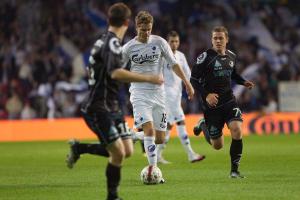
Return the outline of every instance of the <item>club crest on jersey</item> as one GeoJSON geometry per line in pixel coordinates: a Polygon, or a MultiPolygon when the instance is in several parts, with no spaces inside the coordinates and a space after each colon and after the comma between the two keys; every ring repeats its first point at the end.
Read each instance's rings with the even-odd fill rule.
{"type": "Polygon", "coordinates": [[[217,60],[216,59],[214,67],[217,68],[221,67],[222,66],[220,62],[217,60]]]}
{"type": "Polygon", "coordinates": [[[232,67],[234,66],[234,62],[233,61],[229,61],[229,66],[232,67]]]}
{"type": "Polygon", "coordinates": [[[122,48],[120,44],[118,39],[116,38],[112,38],[109,42],[109,46],[111,51],[116,54],[120,54],[122,50],[122,48]]]}
{"type": "Polygon", "coordinates": [[[204,52],[197,58],[197,63],[195,64],[199,64],[203,63],[203,62],[207,56],[207,54],[208,53],[204,52]]]}

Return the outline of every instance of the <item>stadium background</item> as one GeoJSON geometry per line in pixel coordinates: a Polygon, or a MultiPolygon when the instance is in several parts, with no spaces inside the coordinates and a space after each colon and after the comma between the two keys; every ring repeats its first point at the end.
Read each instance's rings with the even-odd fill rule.
{"type": "MultiPolygon", "coordinates": [[[[1,30],[0,39],[0,119],[46,119],[75,118],[80,117],[79,106],[88,89],[85,70],[91,46],[96,39],[106,28],[105,14],[108,8],[114,1],[83,1],[79,0],[49,1],[11,1],[5,0],[0,2],[0,26],[1,30]]],[[[243,113],[257,112],[250,120],[254,120],[268,114],[272,114],[271,118],[264,118],[262,123],[254,129],[247,125],[248,132],[274,132],[278,133],[287,132],[299,132],[299,114],[285,120],[283,115],[273,113],[283,109],[279,104],[279,83],[285,81],[300,81],[300,27],[299,4],[295,1],[282,0],[278,1],[267,0],[249,1],[208,1],[146,0],[144,1],[124,1],[133,9],[133,16],[140,10],[148,10],[155,18],[153,33],[165,37],[170,30],[175,30],[180,34],[181,40],[180,50],[185,53],[191,68],[200,53],[210,47],[210,31],[213,26],[223,24],[229,29],[230,37],[229,49],[238,54],[237,69],[244,77],[255,82],[256,86],[253,90],[246,90],[240,86],[233,85],[233,89],[243,113]]],[[[193,101],[188,101],[184,93],[182,104],[186,114],[198,114],[202,112],[198,95],[193,101]]],[[[126,115],[131,116],[131,105],[129,101],[128,86],[124,85],[120,93],[123,109],[126,115]]],[[[2,141],[8,141],[4,137],[13,139],[16,131],[11,127],[16,127],[12,121],[7,122],[2,121],[2,141]]],[[[291,109],[299,110],[297,100],[300,95],[296,90],[295,94],[286,105],[290,105],[291,109]]],[[[135,36],[133,19],[124,42],[135,36]]],[[[33,127],[33,123],[27,122],[20,128],[33,127]]],[[[190,129],[195,120],[188,120],[190,129]]],[[[48,126],[42,126],[44,131],[49,130],[48,126]]],[[[27,128],[28,135],[33,130],[27,128]]],[[[53,132],[59,131],[54,128],[53,132]]]]}
{"type": "MultiPolygon", "coordinates": [[[[124,163],[120,193],[124,199],[137,200],[193,200],[197,199],[210,200],[227,200],[238,199],[249,200],[300,199],[300,161],[299,157],[300,107],[300,42],[300,5],[298,0],[194,0],[141,0],[123,1],[133,9],[133,15],[144,9],[150,11],[155,17],[153,33],[164,37],[172,29],[178,31],[181,37],[181,50],[185,53],[191,67],[200,52],[210,47],[210,29],[215,25],[223,24],[230,30],[230,48],[238,54],[238,67],[240,74],[256,82],[256,88],[250,91],[234,86],[233,88],[244,114],[245,122],[243,128],[245,146],[240,170],[248,177],[241,181],[228,179],[230,138],[226,136],[224,148],[216,152],[201,137],[190,137],[194,150],[206,156],[206,160],[197,164],[189,164],[178,138],[172,137],[163,156],[174,164],[160,166],[168,184],[150,187],[142,185],[139,179],[139,172],[148,163],[136,144],[136,153],[124,163]],[[294,112],[282,112],[287,105],[294,112]],[[283,96],[288,98],[282,101],[283,96]]],[[[105,196],[105,177],[101,171],[106,167],[106,159],[93,156],[82,156],[73,170],[66,169],[64,159],[69,149],[66,140],[73,137],[95,141],[95,137],[86,127],[80,116],[78,106],[87,90],[85,67],[90,49],[97,36],[106,29],[105,15],[107,8],[115,1],[87,0],[0,0],[0,173],[0,200],[54,200],[58,199],[69,200],[98,199],[105,196]]],[[[198,97],[191,102],[184,95],[183,106],[186,113],[189,133],[202,112],[198,97]]],[[[131,112],[127,89],[125,86],[120,94],[129,121],[131,112]]],[[[134,24],[132,23],[126,36],[125,42],[135,35],[134,24]]]]}
{"type": "MultiPolygon", "coordinates": [[[[109,5],[116,1],[86,1],[76,0],[32,1],[13,1],[1,0],[0,43],[0,119],[62,118],[79,116],[78,106],[87,89],[85,68],[90,49],[97,36],[104,31],[106,26],[105,13],[109,5]]],[[[238,98],[241,108],[244,112],[259,111],[271,112],[278,111],[278,82],[283,81],[300,80],[300,56],[299,29],[300,25],[299,4],[295,1],[186,1],[166,0],[162,1],[152,0],[146,1],[125,1],[133,10],[133,16],[140,10],[146,9],[152,13],[155,19],[153,33],[165,37],[169,30],[177,30],[181,37],[181,49],[186,55],[191,67],[198,54],[210,47],[210,31],[213,26],[222,24],[229,28],[230,36],[229,48],[238,54],[238,61],[237,66],[240,73],[255,82],[257,87],[252,92],[234,86],[234,91],[238,98]]],[[[184,98],[183,105],[186,113],[201,113],[201,107],[197,97],[191,103],[184,98]]],[[[125,113],[131,115],[127,88],[123,88],[121,95],[125,113]]],[[[126,36],[125,42],[135,35],[133,21],[126,36]]]]}

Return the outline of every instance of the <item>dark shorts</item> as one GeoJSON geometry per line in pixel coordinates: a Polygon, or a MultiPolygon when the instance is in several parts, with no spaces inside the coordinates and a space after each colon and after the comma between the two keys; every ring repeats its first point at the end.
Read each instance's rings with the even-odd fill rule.
{"type": "Polygon", "coordinates": [[[107,145],[112,143],[116,140],[121,137],[121,139],[127,139],[131,137],[131,135],[129,129],[122,112],[109,113],[109,112],[104,111],[102,112],[101,112],[89,114],[82,112],[83,117],[85,121],[88,126],[98,137],[101,143],[107,145]]]}
{"type": "Polygon", "coordinates": [[[231,101],[217,108],[213,109],[209,109],[204,112],[204,116],[206,125],[209,132],[209,134],[212,139],[216,139],[222,136],[222,130],[226,122],[227,126],[231,121],[243,121],[242,117],[242,113],[237,104],[236,101],[231,101]]]}

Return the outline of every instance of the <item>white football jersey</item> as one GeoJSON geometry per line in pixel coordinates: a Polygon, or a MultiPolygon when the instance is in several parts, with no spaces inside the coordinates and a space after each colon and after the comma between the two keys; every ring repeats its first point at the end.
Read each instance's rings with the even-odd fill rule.
{"type": "MultiPolygon", "coordinates": [[[[175,73],[172,68],[172,65],[169,64],[167,60],[164,59],[163,62],[163,72],[165,88],[167,95],[165,96],[168,96],[168,94],[180,94],[181,97],[182,89],[182,81],[175,73]]],[[[191,75],[191,71],[188,64],[185,56],[182,52],[178,51],[175,51],[175,57],[178,63],[181,67],[185,74],[185,75],[189,81],[191,75]]]]}
{"type": "MultiPolygon", "coordinates": [[[[136,37],[131,40],[123,46],[123,55],[124,63],[130,62],[131,67],[130,71],[142,74],[148,74],[157,75],[162,74],[163,63],[163,58],[172,66],[179,62],[177,62],[173,53],[169,45],[166,40],[158,36],[154,35],[150,35],[149,39],[147,43],[142,43],[138,41],[136,37]]],[[[154,90],[163,90],[165,86],[156,84],[141,82],[135,82],[131,84],[129,92],[134,93],[135,91],[154,90]]]]}

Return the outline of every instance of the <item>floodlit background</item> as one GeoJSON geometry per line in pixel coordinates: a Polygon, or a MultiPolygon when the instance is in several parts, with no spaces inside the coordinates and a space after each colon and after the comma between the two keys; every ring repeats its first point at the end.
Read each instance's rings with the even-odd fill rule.
{"type": "MultiPolygon", "coordinates": [[[[192,146],[198,153],[205,154],[207,158],[202,162],[195,164],[188,163],[178,138],[172,137],[163,156],[173,164],[160,166],[168,183],[157,186],[144,186],[139,179],[139,173],[147,163],[146,158],[142,156],[139,143],[135,145],[136,151],[132,158],[126,160],[123,168],[120,194],[126,200],[178,200],[247,199],[252,200],[299,199],[300,177],[300,99],[300,2],[295,0],[161,0],[124,1],[133,11],[132,21],[123,43],[135,36],[134,17],[139,10],[148,10],[154,17],[153,33],[165,37],[169,31],[175,30],[180,34],[181,42],[180,50],[185,54],[191,68],[195,62],[197,56],[211,46],[210,39],[210,31],[216,24],[228,27],[230,40],[228,48],[237,54],[237,68],[239,73],[246,78],[255,82],[256,86],[251,92],[233,84],[233,89],[243,113],[244,150],[240,170],[248,177],[243,180],[232,180],[228,178],[230,164],[229,155],[230,137],[225,137],[225,148],[217,152],[206,144],[202,137],[191,137],[192,146]]],[[[97,139],[80,118],[79,105],[88,91],[85,68],[87,64],[90,50],[97,37],[107,29],[105,15],[109,6],[118,1],[88,0],[0,0],[0,174],[0,200],[61,200],[104,199],[106,190],[104,170],[108,160],[94,156],[82,156],[73,170],[66,169],[64,160],[69,148],[65,141],[73,137],[81,139],[97,139]]],[[[182,104],[187,115],[186,120],[189,133],[192,136],[192,128],[202,114],[200,98],[196,97],[193,101],[188,101],[184,93],[182,104]]],[[[132,124],[128,85],[124,85],[120,93],[123,108],[128,120],[132,124]]],[[[174,130],[171,136],[177,136],[174,130]]],[[[226,128],[223,134],[228,135],[226,128]]]]}
{"type": "MultiPolygon", "coordinates": [[[[76,0],[60,0],[42,1],[34,0],[20,1],[1,0],[0,8],[0,119],[62,118],[79,116],[79,105],[86,92],[87,86],[85,68],[92,45],[96,39],[106,28],[105,14],[109,6],[116,1],[76,0]]],[[[217,0],[213,1],[145,0],[143,1],[125,1],[133,11],[133,17],[139,10],[148,10],[155,18],[153,33],[165,37],[170,30],[175,30],[180,33],[181,41],[180,50],[185,53],[191,68],[200,53],[211,46],[210,37],[210,31],[214,25],[223,25],[228,28],[230,36],[229,48],[238,55],[237,67],[239,72],[246,78],[255,82],[257,86],[254,90],[248,91],[241,87],[234,86],[234,91],[241,107],[244,112],[258,111],[271,112],[280,110],[285,111],[300,111],[299,101],[300,91],[299,83],[291,87],[284,85],[281,94],[279,88],[281,81],[298,81],[300,77],[300,4],[295,1],[284,0],[228,1],[217,0]]],[[[201,106],[198,97],[189,102],[184,95],[183,104],[186,113],[201,113],[201,106]]],[[[120,94],[124,107],[124,113],[131,115],[131,107],[128,101],[128,90],[125,86],[120,94]]],[[[124,43],[135,36],[133,19],[124,43]]]]}

